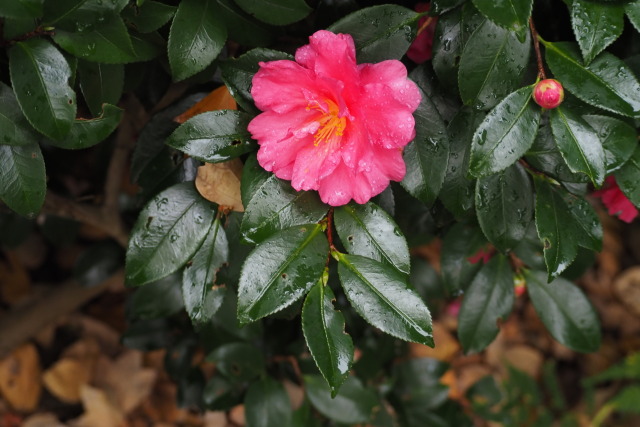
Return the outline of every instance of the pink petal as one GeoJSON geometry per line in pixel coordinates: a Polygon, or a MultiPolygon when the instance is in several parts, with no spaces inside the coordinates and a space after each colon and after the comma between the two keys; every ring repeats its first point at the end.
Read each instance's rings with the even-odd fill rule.
{"type": "Polygon", "coordinates": [[[357,78],[356,58],[355,51],[355,45],[351,36],[346,34],[336,34],[323,30],[319,30],[310,37],[310,44],[299,48],[296,52],[295,58],[298,63],[314,71],[320,78],[330,78],[347,82],[355,82],[357,78]]]}
{"type": "Polygon", "coordinates": [[[335,147],[336,143],[329,143],[321,143],[317,146],[310,144],[306,148],[299,150],[296,158],[291,181],[293,187],[297,190],[317,190],[319,186],[319,180],[331,174],[339,164],[340,160],[340,155],[339,150],[335,147]]]}
{"type": "Polygon", "coordinates": [[[323,202],[333,206],[340,206],[348,203],[352,197],[352,189],[353,175],[349,169],[342,163],[333,171],[333,173],[320,180],[318,189],[321,199],[323,202]]]}
{"type": "Polygon", "coordinates": [[[253,76],[251,94],[258,108],[263,111],[272,110],[282,113],[299,108],[304,108],[308,105],[307,92],[317,92],[313,73],[293,61],[285,60],[261,62],[259,71],[253,76]]]}

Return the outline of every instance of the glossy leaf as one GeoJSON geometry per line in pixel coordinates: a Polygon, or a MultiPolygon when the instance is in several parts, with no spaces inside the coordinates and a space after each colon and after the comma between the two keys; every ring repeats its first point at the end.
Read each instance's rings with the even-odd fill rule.
{"type": "Polygon", "coordinates": [[[586,123],[582,117],[570,109],[561,106],[550,111],[550,122],[554,138],[561,154],[572,171],[586,174],[596,186],[601,186],[606,175],[604,150],[596,132],[586,123]]]}
{"type": "Polygon", "coordinates": [[[255,149],[255,144],[251,139],[251,135],[247,130],[247,126],[251,118],[248,114],[239,111],[227,110],[211,111],[196,115],[178,127],[167,139],[166,144],[199,160],[210,163],[223,162],[255,149]]]}
{"type": "Polygon", "coordinates": [[[152,282],[143,287],[136,289],[132,295],[128,305],[128,317],[142,319],[155,319],[167,317],[180,311],[184,308],[182,299],[180,293],[180,276],[177,272],[168,276],[152,282]]]}
{"type": "Polygon", "coordinates": [[[243,45],[252,47],[265,46],[272,44],[274,37],[275,29],[258,21],[252,16],[243,11],[233,0],[216,0],[218,6],[217,8],[227,26],[229,38],[243,45]]]}
{"type": "Polygon", "coordinates": [[[286,53],[273,50],[259,48],[252,50],[237,58],[228,59],[220,63],[220,68],[222,73],[222,77],[231,94],[239,105],[247,112],[256,114],[260,112],[255,106],[250,92],[252,85],[252,79],[254,75],[259,69],[259,62],[263,61],[286,60],[284,59],[293,60],[292,56],[286,53]]]}
{"type": "Polygon", "coordinates": [[[78,119],[74,121],[70,131],[64,139],[57,141],[51,141],[51,145],[66,149],[81,149],[90,147],[106,139],[118,126],[124,111],[118,107],[108,104],[102,104],[102,113],[99,117],[92,119],[78,119]]]}
{"type": "Polygon", "coordinates": [[[134,226],[129,243],[125,268],[125,280],[129,285],[138,286],[157,280],[174,272],[184,265],[200,246],[206,236],[213,221],[213,206],[199,195],[191,181],[168,188],[154,197],[142,210],[134,226]]]}
{"type": "Polygon", "coordinates": [[[601,339],[600,325],[596,312],[583,292],[571,282],[562,278],[558,278],[548,284],[544,272],[536,271],[525,272],[525,279],[527,283],[527,290],[536,311],[544,324],[554,338],[564,345],[576,351],[588,353],[595,351],[600,347],[601,339]]]}
{"type": "Polygon", "coordinates": [[[309,399],[314,407],[322,414],[328,418],[337,422],[350,425],[361,423],[366,423],[370,418],[377,400],[374,392],[364,387],[358,378],[353,376],[349,376],[342,386],[338,394],[333,398],[328,386],[321,376],[317,375],[304,375],[305,390],[309,399]]]}
{"type": "Polygon", "coordinates": [[[19,146],[0,145],[0,199],[12,210],[24,216],[33,217],[39,212],[44,202],[46,187],[45,165],[40,148],[37,143],[31,143],[19,146]]]}
{"type": "Polygon", "coordinates": [[[481,268],[474,278],[471,284],[465,293],[459,313],[458,336],[466,353],[473,353],[481,351],[489,345],[498,334],[498,320],[504,321],[511,311],[514,301],[514,278],[507,256],[497,255],[481,268]]]}
{"type": "Polygon", "coordinates": [[[311,289],[321,276],[328,256],[328,243],[320,225],[311,224],[289,228],[274,235],[262,242],[249,255],[244,263],[238,287],[238,318],[241,323],[249,323],[280,310],[290,305],[311,289]]]}
{"type": "Polygon", "coordinates": [[[639,33],[640,31],[640,3],[634,1],[627,3],[624,7],[625,12],[629,20],[639,33]]]}
{"type": "Polygon", "coordinates": [[[70,31],[62,29],[57,29],[53,40],[66,51],[81,59],[111,64],[120,64],[136,61],[136,55],[125,24],[118,15],[112,14],[96,24],[89,24],[70,31]]]}
{"type": "Polygon", "coordinates": [[[11,0],[7,1],[3,1],[0,5],[0,17],[15,19],[33,19],[41,17],[43,12],[42,4],[42,0],[11,0]]]}
{"type": "Polygon", "coordinates": [[[595,57],[618,38],[622,33],[624,25],[624,11],[623,6],[615,4],[606,4],[580,0],[574,0],[571,5],[571,15],[572,27],[584,59],[584,63],[588,65],[595,57]]]}
{"type": "Polygon", "coordinates": [[[76,103],[75,94],[68,82],[71,76],[71,69],[63,55],[51,44],[44,39],[34,38],[27,41],[16,43],[9,51],[9,65],[13,89],[21,109],[28,120],[35,129],[52,139],[61,139],[69,132],[76,113],[76,103]]]}
{"type": "Polygon", "coordinates": [[[214,10],[215,6],[215,0],[184,0],[180,3],[172,23],[168,43],[168,55],[171,71],[174,81],[183,80],[205,69],[218,55],[222,49],[227,39],[227,30],[218,13],[214,10]]]}
{"type": "Polygon", "coordinates": [[[446,234],[443,241],[441,253],[441,271],[445,287],[450,296],[457,296],[466,290],[470,284],[473,278],[481,266],[479,263],[473,264],[468,260],[477,250],[485,245],[486,241],[483,234],[479,228],[469,226],[463,223],[457,223],[446,234]]]}
{"type": "Polygon", "coordinates": [[[306,4],[305,0],[234,0],[244,11],[262,21],[274,25],[287,25],[301,20],[311,13],[312,9],[306,4]]]}
{"type": "Polygon", "coordinates": [[[601,250],[602,228],[594,211],[587,201],[556,189],[549,182],[542,178],[534,177],[536,193],[536,227],[544,248],[544,256],[547,267],[549,280],[551,280],[565,270],[576,257],[579,245],[594,250],[601,250]]]}
{"type": "Polygon", "coordinates": [[[289,182],[278,179],[275,175],[267,175],[260,185],[256,186],[255,191],[245,209],[245,213],[242,221],[241,230],[244,239],[249,242],[258,243],[280,230],[293,226],[320,221],[326,214],[328,207],[320,201],[317,192],[311,191],[297,191],[292,188],[289,182]]]}
{"type": "Polygon", "coordinates": [[[288,426],[292,417],[292,411],[289,397],[283,386],[268,376],[250,385],[244,400],[247,427],[269,427],[279,425],[288,426]]]}
{"type": "Polygon", "coordinates": [[[358,63],[374,63],[389,59],[400,59],[406,52],[415,36],[417,24],[420,15],[410,9],[397,5],[381,5],[362,9],[348,15],[330,26],[327,30],[337,33],[347,33],[352,35],[356,46],[358,63]]]}
{"type": "Polygon", "coordinates": [[[458,78],[460,94],[464,103],[478,109],[488,110],[495,106],[505,96],[517,88],[524,70],[528,62],[531,46],[530,37],[527,31],[524,41],[520,42],[514,33],[498,26],[486,19],[474,32],[465,46],[460,61],[458,78]]]}
{"type": "Polygon", "coordinates": [[[122,16],[126,20],[138,31],[141,33],[149,33],[157,30],[164,26],[174,15],[177,8],[173,6],[168,5],[155,1],[148,0],[141,6],[136,8],[130,7],[125,9],[122,16]]]}
{"type": "Polygon", "coordinates": [[[584,115],[583,118],[596,132],[604,149],[606,168],[608,174],[620,168],[631,156],[637,144],[636,132],[634,128],[622,120],[607,116],[601,115],[584,115]]]}
{"type": "Polygon", "coordinates": [[[565,88],[581,100],[591,105],[623,115],[633,117],[640,117],[640,84],[630,69],[619,59],[609,53],[605,52],[600,55],[587,66],[583,66],[579,58],[580,54],[574,44],[568,43],[555,43],[545,42],[547,63],[556,79],[560,80],[565,88]]]}
{"type": "Polygon", "coordinates": [[[507,29],[515,31],[520,39],[524,40],[529,30],[529,18],[531,14],[533,4],[533,0],[508,0],[504,1],[482,0],[473,0],[473,4],[486,16],[496,24],[501,26],[507,29]]]}
{"type": "Polygon", "coordinates": [[[416,126],[416,138],[405,147],[403,157],[405,161],[407,172],[401,184],[411,195],[428,205],[434,202],[440,191],[446,171],[449,152],[449,139],[447,133],[446,126],[435,107],[421,89],[422,100],[414,114],[416,126]]]}
{"type": "Polygon", "coordinates": [[[220,223],[220,219],[216,217],[204,241],[193,257],[192,261],[184,268],[182,287],[182,295],[187,313],[194,324],[208,322],[223,302],[225,292],[219,287],[214,286],[216,282],[216,274],[223,264],[227,262],[229,257],[229,244],[225,233],[220,223]]]}
{"type": "Polygon", "coordinates": [[[540,109],[531,101],[532,87],[524,87],[509,95],[489,113],[474,133],[472,141],[470,160],[470,173],[477,177],[485,176],[506,169],[524,155],[534,142],[540,118],[540,109]]]}
{"type": "Polygon", "coordinates": [[[618,185],[623,192],[635,206],[640,206],[640,149],[637,146],[630,159],[615,174],[616,181],[618,185]]]}
{"type": "Polygon", "coordinates": [[[534,209],[533,188],[528,174],[520,164],[515,164],[500,173],[479,179],[476,186],[475,199],[476,211],[479,223],[487,239],[502,252],[508,252],[519,244],[525,234],[528,227],[533,218],[534,209]]]}
{"type": "Polygon", "coordinates": [[[207,361],[212,362],[216,364],[216,370],[229,379],[240,382],[249,381],[264,373],[265,367],[265,361],[263,353],[253,345],[241,342],[232,342],[218,347],[207,356],[207,361]]]}
{"type": "Polygon", "coordinates": [[[124,85],[124,66],[121,64],[108,64],[84,61],[79,61],[78,66],[78,72],[81,90],[85,100],[91,111],[94,116],[99,115],[102,109],[102,104],[106,103],[111,104],[117,104],[122,94],[124,85]]]}
{"type": "Polygon", "coordinates": [[[354,347],[351,338],[345,331],[345,320],[341,312],[334,310],[333,303],[335,297],[330,287],[319,281],[311,290],[307,296],[302,311],[302,327],[307,345],[318,368],[331,389],[332,397],[335,397],[340,387],[348,376],[353,362],[354,347]]]}
{"type": "Polygon", "coordinates": [[[431,316],[427,307],[417,293],[408,283],[406,277],[392,268],[371,259],[356,255],[336,254],[339,264],[338,270],[343,289],[353,308],[370,324],[391,335],[404,340],[411,341],[433,346],[431,316]]]}
{"type": "Polygon", "coordinates": [[[406,240],[392,218],[383,210],[369,201],[365,206],[352,203],[335,209],[334,216],[336,229],[345,248],[351,254],[364,256],[392,266],[402,273],[409,274],[410,268],[409,252],[406,240]]]}
{"type": "Polygon", "coordinates": [[[45,24],[69,30],[74,29],[83,29],[104,19],[105,15],[115,15],[120,13],[128,3],[128,0],[116,0],[112,1],[92,0],[60,0],[54,1],[46,0],[44,3],[44,15],[43,19],[45,24]]]}
{"type": "Polygon", "coordinates": [[[28,122],[22,113],[14,93],[9,87],[0,82],[0,145],[12,145],[14,146],[25,145],[37,142],[37,135],[28,122]]]}

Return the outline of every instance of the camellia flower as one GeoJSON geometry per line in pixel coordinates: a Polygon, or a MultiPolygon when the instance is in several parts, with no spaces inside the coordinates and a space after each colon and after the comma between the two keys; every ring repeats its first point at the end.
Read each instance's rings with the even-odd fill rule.
{"type": "Polygon", "coordinates": [[[263,111],[249,123],[248,129],[259,144],[258,159],[261,166],[282,179],[290,180],[296,190],[318,190],[322,201],[334,206],[346,204],[352,199],[359,203],[364,203],[384,190],[391,180],[401,181],[406,173],[401,149],[415,137],[413,113],[421,102],[421,94],[415,83],[409,80],[405,66],[395,59],[373,64],[356,64],[354,42],[350,35],[319,31],[310,37],[310,43],[297,50],[294,61],[286,60],[262,62],[253,79],[251,93],[258,108],[263,111]]]}
{"type": "MultiPolygon", "coordinates": [[[[407,56],[415,63],[419,64],[431,59],[432,55],[433,40],[434,38],[437,17],[423,16],[418,23],[418,29],[416,38],[412,43],[407,52],[407,56]]],[[[430,11],[430,3],[421,2],[416,5],[415,11],[420,13],[430,11]]]]}
{"type": "Polygon", "coordinates": [[[619,188],[614,176],[608,176],[602,188],[592,193],[592,195],[600,198],[607,209],[610,215],[617,215],[623,222],[631,223],[638,215],[638,210],[619,188]]]}

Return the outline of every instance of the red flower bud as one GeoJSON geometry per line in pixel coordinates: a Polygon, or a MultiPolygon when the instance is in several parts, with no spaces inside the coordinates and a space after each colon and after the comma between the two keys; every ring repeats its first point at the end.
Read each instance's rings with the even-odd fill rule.
{"type": "Polygon", "coordinates": [[[534,89],[533,98],[537,104],[546,109],[552,109],[558,107],[562,102],[564,98],[564,92],[563,87],[560,82],[554,79],[546,79],[537,83],[534,89]]]}

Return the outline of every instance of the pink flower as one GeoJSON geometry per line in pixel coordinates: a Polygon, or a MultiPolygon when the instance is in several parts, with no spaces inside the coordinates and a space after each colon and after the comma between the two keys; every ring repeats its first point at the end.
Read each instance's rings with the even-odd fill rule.
{"type": "Polygon", "coordinates": [[[607,209],[610,215],[617,215],[623,222],[631,223],[638,215],[638,210],[624,194],[620,189],[616,181],[614,176],[608,176],[602,188],[592,193],[593,196],[600,198],[607,209]]]}
{"type": "Polygon", "coordinates": [[[258,108],[263,111],[249,123],[248,129],[259,144],[258,159],[261,166],[282,179],[290,180],[296,190],[318,190],[322,201],[334,206],[346,204],[352,199],[359,203],[364,203],[384,190],[391,180],[401,181],[405,174],[405,165],[402,156],[402,148],[415,137],[413,113],[421,101],[420,90],[407,77],[406,67],[398,60],[389,60],[374,64],[356,64],[354,42],[350,35],[319,31],[310,37],[310,43],[297,50],[294,61],[283,60],[260,63],[260,69],[253,78],[251,93],[258,108]]]}
{"type": "MultiPolygon", "coordinates": [[[[432,49],[437,17],[423,16],[418,23],[418,31],[417,36],[407,51],[407,56],[415,63],[420,64],[432,58],[432,49]]],[[[417,3],[415,9],[416,12],[427,12],[430,8],[430,3],[417,3]]]]}
{"type": "Polygon", "coordinates": [[[466,259],[472,264],[475,264],[481,261],[485,264],[492,258],[496,251],[493,246],[487,245],[487,246],[480,248],[476,253],[466,259]]]}

